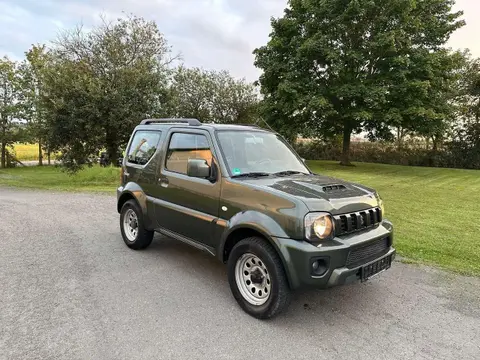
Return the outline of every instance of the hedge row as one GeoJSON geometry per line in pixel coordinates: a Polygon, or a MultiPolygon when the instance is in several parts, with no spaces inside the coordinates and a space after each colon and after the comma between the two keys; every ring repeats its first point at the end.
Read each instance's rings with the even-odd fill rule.
{"type": "MultiPolygon", "coordinates": [[[[394,144],[388,143],[371,142],[367,143],[351,143],[351,161],[416,166],[443,167],[453,168],[480,169],[480,148],[469,148],[460,143],[453,143],[445,145],[441,150],[434,150],[417,147],[405,147],[399,148],[394,144]]],[[[312,160],[335,160],[339,161],[342,153],[342,147],[338,144],[327,143],[320,141],[312,141],[308,142],[298,142],[295,147],[301,157],[312,160]]]]}

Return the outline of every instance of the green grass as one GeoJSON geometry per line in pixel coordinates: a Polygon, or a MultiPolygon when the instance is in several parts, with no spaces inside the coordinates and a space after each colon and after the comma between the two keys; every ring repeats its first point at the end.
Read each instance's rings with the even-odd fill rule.
{"type": "MultiPolygon", "coordinates": [[[[320,161],[310,161],[309,166],[316,172],[363,184],[375,188],[384,199],[386,210],[386,217],[395,224],[395,245],[399,253],[407,262],[429,264],[471,275],[480,275],[480,220],[479,216],[480,204],[480,171],[397,166],[378,164],[357,163],[355,167],[341,167],[334,162],[320,161]]],[[[96,166],[86,169],[75,175],[69,175],[54,167],[31,167],[0,170],[0,185],[45,189],[75,191],[114,192],[119,182],[119,169],[114,167],[104,168],[96,166]]]]}
{"type": "Polygon", "coordinates": [[[407,261],[435,265],[469,275],[480,275],[480,170],[447,169],[398,166],[378,164],[357,163],[355,167],[340,167],[336,162],[310,161],[309,166],[315,172],[363,184],[376,189],[384,200],[386,217],[393,222],[395,230],[395,245],[400,255],[405,257],[407,261]]]}
{"type": "Polygon", "coordinates": [[[119,168],[111,167],[103,168],[99,166],[94,166],[90,168],[86,168],[74,175],[71,175],[54,166],[47,166],[39,167],[35,166],[33,167],[20,167],[9,169],[0,169],[0,185],[27,188],[44,189],[81,192],[85,191],[92,192],[108,192],[113,193],[118,185],[120,180],[120,172],[119,168]]]}

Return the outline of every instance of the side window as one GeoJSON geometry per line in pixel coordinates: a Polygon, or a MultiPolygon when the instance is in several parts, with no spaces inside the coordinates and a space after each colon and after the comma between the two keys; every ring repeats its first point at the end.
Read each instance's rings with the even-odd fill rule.
{"type": "Polygon", "coordinates": [[[157,131],[137,131],[134,136],[127,154],[127,162],[135,164],[144,165],[148,162],[155,152],[158,146],[159,140],[160,140],[161,132],[157,131]]]}
{"type": "Polygon", "coordinates": [[[211,166],[212,158],[212,153],[206,136],[198,134],[184,133],[174,133],[171,137],[167,155],[166,164],[167,170],[183,174],[187,174],[187,165],[188,159],[205,159],[210,167],[211,166]]]}

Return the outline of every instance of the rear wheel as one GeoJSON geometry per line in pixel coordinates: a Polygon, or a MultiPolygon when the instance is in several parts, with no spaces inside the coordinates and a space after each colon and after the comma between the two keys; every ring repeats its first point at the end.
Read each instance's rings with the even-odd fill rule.
{"type": "Polygon", "coordinates": [[[266,319],[274,317],[287,308],[290,301],[290,290],[283,265],[275,249],[264,239],[257,237],[251,237],[238,242],[231,251],[228,261],[228,277],[232,293],[235,298],[244,311],[253,316],[260,319],[266,319]]]}
{"type": "Polygon", "coordinates": [[[153,240],[154,232],[146,229],[145,230],[142,212],[135,200],[129,200],[122,207],[120,215],[120,226],[123,239],[126,245],[131,248],[137,250],[147,248],[153,240]]]}

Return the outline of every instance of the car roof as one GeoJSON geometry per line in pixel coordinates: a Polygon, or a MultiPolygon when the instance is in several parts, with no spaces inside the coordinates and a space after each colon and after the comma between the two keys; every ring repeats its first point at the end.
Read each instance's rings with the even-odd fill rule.
{"type": "Polygon", "coordinates": [[[228,130],[232,131],[245,130],[268,132],[273,132],[266,129],[261,128],[253,124],[227,124],[205,123],[201,123],[198,119],[180,118],[165,118],[163,119],[146,119],[141,121],[140,125],[137,126],[137,129],[164,129],[172,127],[181,128],[198,129],[221,130],[223,131],[228,130]]]}

